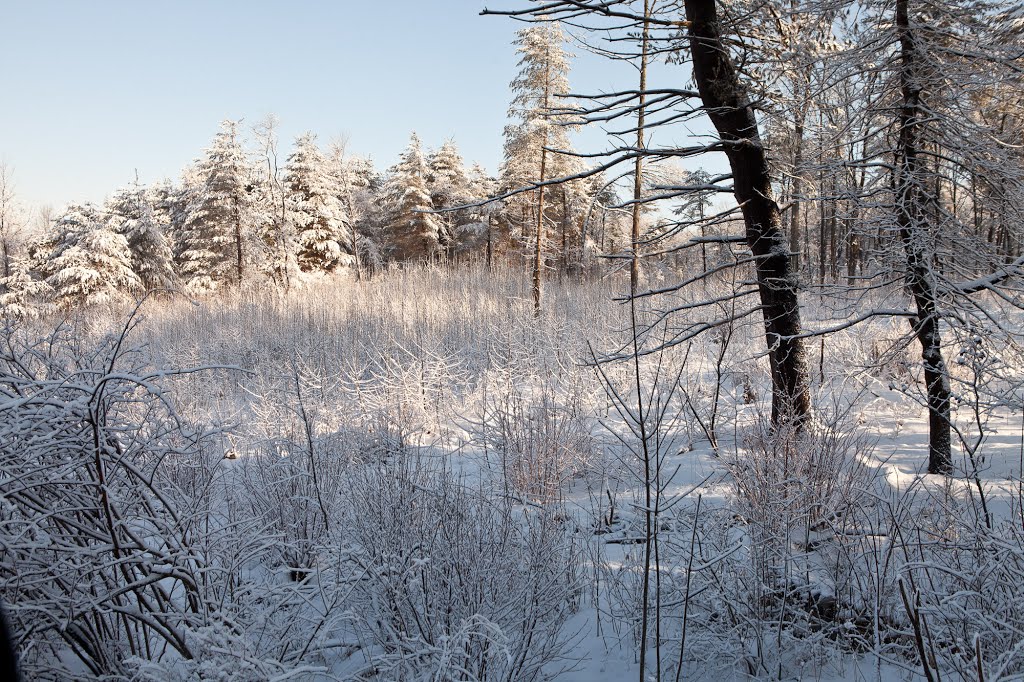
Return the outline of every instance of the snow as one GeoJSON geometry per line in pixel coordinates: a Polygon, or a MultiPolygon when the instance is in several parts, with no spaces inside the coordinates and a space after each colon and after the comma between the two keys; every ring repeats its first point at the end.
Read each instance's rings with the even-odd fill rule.
{"type": "MultiPolygon", "coordinates": [[[[1010,355],[989,387],[1000,401],[986,412],[980,470],[960,456],[961,474],[951,479],[925,474],[927,431],[917,368],[909,355],[877,360],[875,347],[906,330],[899,321],[879,319],[832,337],[814,390],[819,411],[808,435],[775,441],[764,428],[769,392],[757,324],[678,347],[640,363],[645,404],[666,406],[655,451],[658,493],[648,507],[636,434],[635,386],[630,363],[605,364],[606,390],[587,358],[587,342],[599,353],[618,351],[628,330],[612,283],[551,284],[546,315],[534,320],[525,281],[513,274],[409,268],[357,284],[349,277],[324,277],[284,297],[225,293],[215,301],[160,300],[147,303],[113,370],[107,365],[124,320],[113,310],[87,328],[66,329],[42,346],[31,341],[46,328],[35,323],[6,331],[24,365],[3,365],[0,438],[4,508],[24,504],[31,489],[53,497],[45,513],[0,525],[7,566],[22,578],[1,583],[16,629],[36,624],[40,646],[24,663],[35,672],[53,665],[86,677],[65,639],[88,611],[109,619],[111,599],[85,597],[66,577],[140,593],[163,589],[169,604],[185,605],[191,579],[206,586],[197,595],[213,618],[183,611],[172,623],[196,661],[123,659],[121,672],[142,679],[188,679],[200,673],[230,679],[345,679],[374,665],[384,679],[408,679],[486,664],[495,672],[515,665],[570,681],[631,679],[638,676],[639,593],[644,564],[646,511],[657,508],[663,678],[675,679],[684,604],[688,604],[683,678],[726,679],[781,675],[785,678],[900,680],[919,667],[896,582],[912,578],[933,638],[982,635],[988,664],[1015,676],[1024,666],[1015,643],[1018,571],[1024,569],[1024,540],[1019,530],[1021,411],[1012,391],[995,389],[1022,369],[1010,355]],[[137,552],[135,582],[123,583],[104,563],[114,549],[109,529],[73,515],[75,506],[96,508],[81,482],[95,458],[87,426],[99,382],[106,382],[108,432],[126,454],[106,450],[107,494],[125,521],[112,524],[123,551],[137,552]],[[53,520],[66,516],[88,526],[96,541],[78,555],[53,520]],[[722,376],[715,451],[690,410],[709,420],[716,377],[722,376]],[[978,505],[978,481],[997,532],[989,533],[978,505]],[[211,366],[209,370],[177,373],[167,367],[211,366]],[[26,451],[52,463],[37,471],[26,451]]],[[[955,416],[969,436],[975,415],[966,391],[955,416]]],[[[941,650],[946,671],[971,668],[965,653],[941,650]]],[[[829,319],[836,311],[811,309],[808,319],[829,319]]],[[[106,646],[127,647],[123,633],[106,646]]]]}

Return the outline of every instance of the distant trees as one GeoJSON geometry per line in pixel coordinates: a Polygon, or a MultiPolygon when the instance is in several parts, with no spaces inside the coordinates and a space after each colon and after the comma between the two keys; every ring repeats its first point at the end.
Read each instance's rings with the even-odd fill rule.
{"type": "Polygon", "coordinates": [[[427,152],[415,132],[395,165],[380,174],[369,159],[346,155],[344,142],[322,149],[311,132],[299,136],[286,157],[278,149],[277,119],[269,117],[252,128],[255,149],[249,150],[238,121],[224,120],[208,148],[174,182],[167,180],[147,188],[137,183],[116,191],[102,206],[70,205],[59,220],[43,217],[45,235],[35,240],[25,254],[16,254],[13,200],[6,168],[0,184],[0,305],[9,314],[25,315],[55,299],[65,306],[121,300],[153,290],[183,289],[190,295],[209,295],[233,288],[272,285],[287,290],[313,276],[352,270],[357,280],[389,261],[453,263],[475,259],[488,262],[528,255],[532,268],[535,305],[539,311],[543,270],[557,267],[563,275],[580,274],[588,239],[612,244],[604,202],[591,203],[594,195],[615,196],[597,179],[585,177],[586,164],[572,150],[568,134],[576,123],[562,96],[568,89],[569,55],[564,48],[566,37],[557,25],[537,25],[518,32],[515,43],[521,56],[505,134],[504,157],[497,180],[478,164],[468,167],[452,139],[427,152]],[[511,191],[566,174],[580,174],[580,179],[518,195],[511,191]],[[112,274],[104,284],[87,272],[112,274]],[[485,201],[505,192],[508,200],[485,201]],[[586,222],[601,223],[588,234],[586,222]]]}

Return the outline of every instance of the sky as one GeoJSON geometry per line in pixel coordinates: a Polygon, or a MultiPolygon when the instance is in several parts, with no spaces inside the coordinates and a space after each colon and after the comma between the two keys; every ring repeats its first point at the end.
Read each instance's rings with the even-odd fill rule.
{"type": "MultiPolygon", "coordinates": [[[[273,113],[279,119],[282,157],[298,134],[311,129],[323,145],[338,137],[346,139],[350,152],[371,157],[379,169],[392,165],[414,129],[429,148],[453,137],[467,162],[479,162],[493,172],[500,161],[503,130],[517,58],[512,41],[522,23],[500,16],[478,16],[483,7],[524,6],[520,0],[390,0],[386,3],[349,0],[275,2],[267,0],[176,0],[172,2],[105,0],[0,0],[4,27],[0,48],[0,158],[12,171],[18,199],[31,206],[47,204],[57,209],[70,201],[99,200],[138,177],[144,183],[175,177],[208,146],[223,119],[242,119],[245,129],[273,113]]],[[[633,81],[629,72],[570,46],[577,55],[570,80],[577,91],[609,90],[633,81]]],[[[603,144],[601,131],[590,131],[577,140],[578,148],[590,150],[603,144]]]]}

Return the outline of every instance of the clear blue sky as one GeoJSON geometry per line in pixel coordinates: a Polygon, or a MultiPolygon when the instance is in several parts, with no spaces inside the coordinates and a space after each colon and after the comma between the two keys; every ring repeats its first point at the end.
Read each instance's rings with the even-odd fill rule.
{"type": "MultiPolygon", "coordinates": [[[[483,6],[507,7],[516,0],[394,0],[384,3],[337,0],[274,2],[267,0],[177,0],[173,2],[106,0],[2,0],[4,25],[0,51],[0,158],[13,168],[18,197],[30,205],[48,203],[58,208],[69,200],[101,200],[114,189],[133,180],[136,168],[143,183],[172,176],[203,151],[225,118],[241,118],[249,125],[274,112],[279,118],[283,154],[300,131],[313,130],[324,144],[336,136],[347,136],[351,152],[372,156],[379,169],[391,165],[414,129],[431,148],[453,136],[468,162],[478,161],[495,171],[500,157],[509,93],[517,59],[511,40],[522,24],[503,17],[478,16],[483,6]]],[[[580,91],[620,87],[632,80],[629,74],[589,55],[579,54],[571,80],[580,91]]],[[[579,142],[590,149],[601,141],[595,131],[579,142]]]]}

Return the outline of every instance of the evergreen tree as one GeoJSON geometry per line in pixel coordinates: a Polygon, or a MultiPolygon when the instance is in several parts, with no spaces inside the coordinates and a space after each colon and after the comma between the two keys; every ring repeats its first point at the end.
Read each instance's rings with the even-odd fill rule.
{"type": "Polygon", "coordinates": [[[340,198],[340,176],[334,172],[317,146],[313,133],[306,133],[296,140],[295,149],[288,158],[284,179],[287,192],[287,218],[295,235],[298,265],[304,272],[321,271],[330,272],[350,259],[351,249],[350,241],[344,233],[346,218],[340,198]]]}
{"type": "Polygon", "coordinates": [[[242,283],[245,272],[245,246],[246,236],[243,221],[247,206],[248,166],[238,136],[236,121],[225,121],[204,158],[197,163],[194,170],[196,183],[188,185],[181,208],[183,212],[180,260],[182,277],[187,287],[194,292],[214,291],[226,282],[242,283]]]}
{"type": "Polygon", "coordinates": [[[71,204],[55,225],[54,247],[46,260],[47,283],[53,288],[57,304],[63,307],[101,304],[126,300],[141,289],[141,281],[132,269],[128,240],[114,229],[110,222],[94,204],[71,204]]]}
{"type": "MultiPolygon", "coordinates": [[[[520,54],[519,73],[511,84],[513,97],[509,110],[510,123],[505,130],[505,146],[500,185],[503,192],[545,182],[553,178],[573,176],[584,169],[581,160],[570,154],[551,153],[549,149],[568,152],[572,149],[568,135],[573,118],[564,112],[567,105],[558,95],[569,92],[569,54],[564,50],[565,36],[557,22],[530,24],[518,33],[515,42],[520,54]]],[[[573,236],[578,228],[569,213],[569,206],[577,203],[570,195],[581,192],[585,185],[577,182],[513,197],[507,204],[506,220],[525,242],[532,231],[533,249],[533,291],[535,308],[539,313],[542,272],[546,259],[545,244],[547,233],[553,226],[559,226],[562,234],[562,267],[569,267],[569,254],[565,248],[575,240],[573,236]]]]}
{"type": "Polygon", "coordinates": [[[36,276],[31,267],[31,261],[26,258],[16,258],[11,260],[9,267],[9,275],[0,279],[0,317],[17,319],[36,318],[50,309],[54,293],[50,285],[36,276]]]}
{"type": "Polygon", "coordinates": [[[114,230],[126,238],[131,258],[131,267],[140,280],[145,290],[172,288],[177,280],[173,265],[173,253],[167,232],[168,220],[167,215],[157,210],[155,203],[159,198],[159,194],[152,195],[143,187],[136,183],[115,193],[106,205],[106,212],[114,230]]]}
{"type": "Polygon", "coordinates": [[[409,145],[401,155],[399,163],[391,169],[385,192],[385,199],[388,215],[386,234],[392,255],[397,260],[402,261],[431,259],[438,253],[441,243],[442,224],[436,215],[424,212],[433,209],[427,183],[428,170],[418,136],[413,132],[409,145]]]}
{"type": "MultiPolygon", "coordinates": [[[[470,180],[465,169],[463,160],[454,142],[449,139],[427,159],[428,171],[427,185],[434,210],[444,210],[467,203],[471,196],[470,180]]],[[[458,233],[461,225],[471,222],[473,216],[468,210],[442,212],[436,216],[441,226],[439,238],[440,244],[449,258],[453,256],[458,244],[458,233]]]]}

